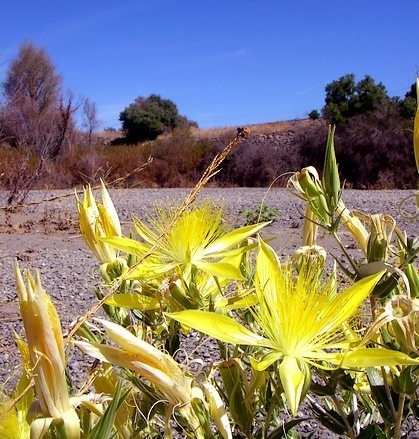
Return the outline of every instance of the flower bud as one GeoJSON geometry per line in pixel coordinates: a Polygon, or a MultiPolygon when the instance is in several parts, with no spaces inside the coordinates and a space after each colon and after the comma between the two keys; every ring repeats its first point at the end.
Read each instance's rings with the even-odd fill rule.
{"type": "Polygon", "coordinates": [[[79,418],[71,406],[67,386],[65,372],[65,360],[64,343],[59,318],[56,310],[49,297],[42,287],[39,272],[34,279],[29,272],[26,273],[28,282],[26,287],[17,260],[14,266],[20,312],[21,313],[28,345],[30,366],[33,370],[33,376],[38,400],[32,406],[28,414],[28,420],[31,424],[31,437],[41,437],[52,422],[63,423],[68,439],[75,439],[80,437],[79,418]]]}
{"type": "Polygon", "coordinates": [[[328,136],[326,150],[323,173],[322,181],[328,207],[330,213],[334,212],[338,206],[341,195],[341,191],[339,175],[334,146],[334,140],[335,126],[331,127],[329,126],[328,136]]]}
{"type": "Polygon", "coordinates": [[[332,216],[328,207],[324,191],[316,169],[311,166],[302,169],[301,171],[294,174],[288,182],[288,187],[292,186],[297,191],[296,195],[308,203],[313,213],[326,228],[332,225],[332,216]]]}
{"type": "Polygon", "coordinates": [[[388,253],[388,245],[391,239],[392,229],[388,235],[387,232],[387,226],[391,221],[393,224],[393,229],[395,224],[393,219],[388,216],[380,214],[376,214],[371,216],[371,231],[367,247],[367,256],[368,262],[383,261],[387,261],[388,253]]]}
{"type": "Polygon", "coordinates": [[[325,249],[323,247],[316,245],[311,246],[303,246],[295,250],[293,258],[293,261],[299,273],[301,269],[310,270],[310,272],[319,271],[321,272],[325,266],[325,262],[327,254],[325,249]]]}
{"type": "Polygon", "coordinates": [[[92,252],[101,263],[113,262],[118,257],[118,252],[112,247],[99,239],[103,237],[116,236],[121,236],[122,234],[120,223],[115,208],[102,180],[101,182],[101,192],[103,204],[98,203],[94,197],[93,193],[90,186],[84,189],[84,198],[81,202],[76,194],[76,199],[79,218],[79,224],[80,230],[85,241],[92,252]]]}

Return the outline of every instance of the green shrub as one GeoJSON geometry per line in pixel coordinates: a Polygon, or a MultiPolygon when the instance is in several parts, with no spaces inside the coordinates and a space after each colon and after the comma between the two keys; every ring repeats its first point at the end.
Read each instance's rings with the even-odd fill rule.
{"type": "Polygon", "coordinates": [[[267,206],[266,202],[263,202],[253,210],[245,210],[241,213],[245,218],[245,225],[251,225],[256,224],[260,222],[273,221],[281,215],[275,210],[267,206]]]}

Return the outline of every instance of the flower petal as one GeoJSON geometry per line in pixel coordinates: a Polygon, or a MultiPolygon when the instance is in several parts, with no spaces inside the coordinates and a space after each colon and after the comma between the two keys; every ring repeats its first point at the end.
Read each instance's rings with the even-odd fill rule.
{"type": "Polygon", "coordinates": [[[229,263],[223,262],[211,262],[197,261],[195,264],[198,268],[207,273],[214,276],[223,278],[239,280],[244,280],[243,276],[239,268],[229,263]]]}
{"type": "Polygon", "coordinates": [[[149,310],[156,309],[160,308],[160,303],[155,298],[141,294],[131,293],[122,293],[120,294],[116,294],[108,298],[105,302],[108,305],[133,309],[142,310],[149,310]]]}
{"type": "Polygon", "coordinates": [[[211,312],[196,310],[187,310],[173,313],[164,313],[169,317],[185,325],[193,328],[226,343],[237,344],[263,346],[270,346],[269,340],[259,336],[249,330],[231,318],[227,316],[211,312]]]}
{"type": "Polygon", "coordinates": [[[341,367],[358,368],[364,368],[382,366],[413,365],[419,365],[419,360],[411,358],[408,355],[401,352],[387,349],[377,348],[361,348],[348,352],[341,356],[341,367]]]}
{"type": "Polygon", "coordinates": [[[262,371],[266,369],[276,361],[282,358],[283,354],[277,350],[271,350],[259,358],[253,357],[251,359],[251,364],[254,369],[258,371],[262,371]]]}
{"type": "Polygon", "coordinates": [[[264,227],[271,223],[269,222],[264,222],[254,225],[244,226],[237,229],[233,231],[228,233],[217,239],[211,244],[206,247],[204,251],[204,255],[207,256],[217,253],[217,254],[227,249],[239,244],[247,238],[255,234],[264,227]]]}
{"type": "Polygon", "coordinates": [[[302,392],[304,387],[304,383],[305,377],[298,365],[296,358],[289,356],[285,356],[279,367],[280,377],[282,385],[283,386],[287,401],[293,414],[296,415],[301,400],[302,392]]]}

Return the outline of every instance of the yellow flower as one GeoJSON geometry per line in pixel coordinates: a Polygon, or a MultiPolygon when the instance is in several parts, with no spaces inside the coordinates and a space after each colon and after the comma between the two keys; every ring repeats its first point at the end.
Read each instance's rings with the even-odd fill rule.
{"type": "Polygon", "coordinates": [[[251,360],[253,368],[263,370],[279,361],[279,373],[286,397],[292,411],[295,415],[300,402],[308,389],[311,379],[310,366],[329,369],[340,367],[365,367],[390,364],[419,364],[404,354],[383,349],[355,347],[351,346],[351,340],[346,339],[342,326],[346,321],[354,315],[361,304],[371,292],[383,273],[373,275],[359,281],[344,291],[337,293],[334,278],[324,284],[316,272],[307,268],[300,269],[299,275],[295,277],[290,264],[281,266],[272,248],[261,240],[257,257],[255,285],[260,305],[254,309],[254,317],[260,329],[260,335],[252,332],[231,318],[213,313],[196,310],[190,310],[166,314],[171,318],[225,342],[235,344],[252,345],[264,348],[258,351],[251,360]]]}
{"type": "Polygon", "coordinates": [[[310,270],[318,269],[320,276],[325,265],[327,254],[326,250],[322,246],[314,245],[309,246],[308,245],[297,248],[294,253],[293,260],[294,264],[298,271],[303,267],[310,270]]]}
{"type": "Polygon", "coordinates": [[[33,383],[31,380],[29,361],[29,351],[25,342],[21,339],[19,335],[15,333],[15,339],[21,356],[23,360],[22,368],[23,372],[15,389],[10,396],[0,392],[0,439],[29,439],[30,435],[30,426],[26,419],[26,415],[30,406],[34,399],[33,383]]]}
{"type": "MultiPolygon", "coordinates": [[[[25,418],[28,407],[26,394],[18,401],[15,399],[15,395],[12,397],[0,393],[0,439],[30,439],[30,428],[25,418]]],[[[20,396],[20,392],[18,392],[16,396],[20,396]]],[[[29,389],[29,394],[31,393],[29,389]]]]}
{"type": "Polygon", "coordinates": [[[112,262],[117,258],[118,254],[115,249],[102,241],[98,238],[110,236],[122,236],[121,225],[116,210],[103,181],[101,181],[101,190],[102,204],[98,203],[95,198],[91,189],[90,185],[84,189],[84,198],[81,202],[76,193],[76,200],[79,217],[79,222],[80,230],[85,241],[91,251],[101,263],[107,263],[112,262]]]}
{"type": "Polygon", "coordinates": [[[42,287],[38,271],[35,280],[27,270],[26,274],[28,282],[26,288],[17,261],[15,261],[15,273],[20,310],[24,326],[29,351],[30,365],[32,369],[38,401],[33,404],[28,414],[31,419],[31,437],[42,438],[53,422],[60,428],[64,427],[68,438],[79,438],[80,434],[79,421],[77,414],[71,406],[67,386],[65,374],[65,356],[64,345],[59,317],[54,306],[42,287]]]}
{"type": "MultiPolygon", "coordinates": [[[[197,438],[205,438],[198,417],[193,408],[191,403],[194,398],[203,399],[203,394],[201,390],[193,386],[193,380],[184,373],[177,362],[169,355],[162,352],[153,346],[137,337],[121,326],[114,323],[100,319],[96,319],[104,328],[109,337],[116,343],[120,345],[120,347],[97,343],[90,343],[79,341],[75,342],[85,353],[99,360],[129,369],[137,373],[155,386],[159,395],[168,405],[168,411],[173,410],[179,411],[189,423],[197,438]]],[[[166,435],[170,434],[168,427],[169,419],[166,420],[166,435]]]]}
{"type": "Polygon", "coordinates": [[[181,271],[183,277],[188,284],[193,280],[197,270],[201,270],[211,275],[231,279],[243,279],[239,266],[240,259],[236,257],[251,249],[253,245],[238,247],[242,242],[262,229],[268,222],[242,227],[229,232],[225,228],[222,221],[222,211],[220,207],[215,208],[210,202],[187,209],[169,230],[170,225],[176,212],[173,208],[158,208],[156,217],[150,219],[153,227],[149,227],[136,218],[135,225],[137,231],[144,243],[132,239],[120,237],[101,239],[106,243],[126,253],[135,255],[140,258],[157,245],[150,258],[146,259],[129,277],[136,278],[156,277],[177,269],[181,271]],[[233,264],[236,260],[239,264],[233,264]]]}

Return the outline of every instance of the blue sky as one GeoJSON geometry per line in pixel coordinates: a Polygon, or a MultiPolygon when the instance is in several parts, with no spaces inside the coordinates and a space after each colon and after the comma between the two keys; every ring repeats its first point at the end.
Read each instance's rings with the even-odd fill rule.
{"type": "Polygon", "coordinates": [[[175,102],[181,114],[197,122],[202,128],[246,125],[307,117],[307,113],[324,105],[325,85],[347,73],[354,73],[358,81],[367,74],[385,85],[390,96],[403,96],[414,82],[419,69],[419,0],[340,0],[261,0],[257,1],[243,0],[184,0],[73,0],[68,2],[53,0],[2,0],[0,4],[0,82],[4,79],[8,64],[17,54],[19,45],[26,39],[45,49],[62,75],[65,89],[71,89],[76,96],[87,97],[96,103],[103,127],[120,127],[119,113],[137,97],[156,93],[175,102]]]}

